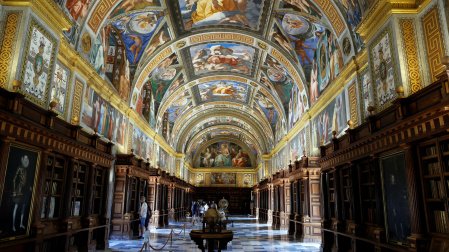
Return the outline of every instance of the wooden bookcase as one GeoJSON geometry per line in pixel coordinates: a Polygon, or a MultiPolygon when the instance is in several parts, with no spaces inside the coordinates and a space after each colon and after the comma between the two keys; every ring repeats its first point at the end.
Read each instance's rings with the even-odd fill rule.
{"type": "Polygon", "coordinates": [[[335,191],[334,171],[329,171],[327,172],[326,173],[326,177],[328,186],[327,187],[329,200],[328,205],[329,217],[334,220],[335,220],[336,216],[335,212],[336,210],[335,191]]]}
{"type": "Polygon", "coordinates": [[[64,182],[66,179],[66,163],[64,158],[60,156],[54,155],[49,155],[47,161],[47,175],[45,180],[44,189],[43,203],[42,208],[41,219],[46,219],[59,218],[61,211],[61,205],[63,200],[64,192],[64,182]]]}
{"type": "Polygon", "coordinates": [[[365,122],[347,132],[339,138],[333,138],[330,144],[320,147],[321,182],[322,182],[324,222],[322,231],[322,251],[446,251],[449,245],[449,193],[449,115],[447,109],[449,105],[448,75],[443,72],[434,83],[407,97],[399,97],[392,101],[390,106],[367,118],[365,122]],[[338,222],[347,226],[338,228],[338,222]],[[337,220],[337,229],[333,224],[337,220]],[[333,204],[334,199],[339,205],[333,204]]]}
{"type": "Polygon", "coordinates": [[[425,208],[427,219],[427,227],[430,232],[437,235],[445,235],[449,238],[448,204],[449,164],[449,138],[445,138],[437,139],[422,143],[419,147],[419,154],[421,177],[423,188],[423,195],[425,208]]]}
{"type": "Polygon", "coordinates": [[[358,173],[360,184],[359,182],[359,187],[361,199],[361,204],[360,209],[362,210],[361,214],[362,222],[366,225],[371,225],[375,224],[376,220],[377,208],[376,196],[375,173],[376,172],[369,162],[359,163],[359,175],[358,173]]]}
{"type": "MultiPolygon", "coordinates": [[[[106,208],[100,209],[101,217],[92,215],[91,208],[93,199],[92,188],[94,182],[92,178],[93,173],[89,173],[89,165],[95,164],[105,170],[111,167],[114,158],[111,154],[113,145],[110,141],[105,142],[97,135],[86,132],[78,124],[71,124],[60,118],[56,112],[39,107],[28,100],[21,94],[0,89],[0,118],[3,127],[0,133],[0,160],[8,160],[8,155],[14,146],[20,146],[21,151],[28,150],[38,154],[34,159],[34,166],[28,168],[29,172],[36,175],[30,183],[33,197],[26,205],[28,210],[25,235],[0,242],[0,251],[84,251],[105,248],[107,243],[108,221],[106,208]]],[[[0,186],[6,187],[5,180],[11,179],[6,171],[10,171],[6,162],[0,162],[0,186]]],[[[107,178],[96,184],[96,188],[107,188],[107,178]]],[[[108,201],[108,195],[104,194],[100,200],[102,205],[108,201]]]]}
{"type": "Polygon", "coordinates": [[[352,203],[353,205],[352,197],[353,199],[352,193],[352,189],[351,170],[346,166],[340,169],[341,173],[341,177],[340,175],[341,181],[341,186],[340,190],[342,202],[342,210],[343,218],[341,218],[347,222],[345,223],[347,223],[353,220],[352,203]]]}
{"type": "Polygon", "coordinates": [[[100,214],[101,212],[102,206],[103,186],[105,182],[104,180],[105,170],[99,167],[95,167],[94,184],[94,188],[93,195],[94,199],[93,204],[93,214],[100,214]]]}
{"type": "Polygon", "coordinates": [[[82,216],[85,212],[85,201],[87,178],[88,171],[88,167],[85,163],[77,162],[74,167],[73,188],[72,193],[71,216],[82,216]]]}

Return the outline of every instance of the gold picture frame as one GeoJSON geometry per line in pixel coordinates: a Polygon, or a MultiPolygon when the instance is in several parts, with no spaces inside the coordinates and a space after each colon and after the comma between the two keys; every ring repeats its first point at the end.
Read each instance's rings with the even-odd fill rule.
{"type": "Polygon", "coordinates": [[[0,242],[10,241],[23,238],[29,236],[31,223],[33,214],[33,208],[35,197],[36,182],[38,178],[41,154],[41,150],[37,148],[28,145],[12,142],[9,146],[6,168],[4,174],[2,174],[5,178],[5,182],[1,190],[0,207],[0,221],[2,224],[0,227],[0,242]]]}

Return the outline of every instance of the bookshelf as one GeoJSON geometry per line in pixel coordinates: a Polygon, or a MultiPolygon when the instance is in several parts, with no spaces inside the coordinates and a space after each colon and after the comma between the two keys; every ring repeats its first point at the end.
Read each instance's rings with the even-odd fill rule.
{"type": "Polygon", "coordinates": [[[447,203],[449,197],[448,193],[449,175],[449,138],[446,137],[422,143],[419,147],[420,167],[422,184],[423,186],[423,194],[427,219],[427,227],[430,233],[449,235],[448,207],[447,203]]]}
{"type": "Polygon", "coordinates": [[[336,208],[335,199],[335,186],[334,175],[334,171],[330,171],[325,174],[327,175],[326,177],[328,185],[327,189],[328,189],[329,200],[328,205],[329,217],[335,219],[336,217],[335,212],[336,208]]]}
{"type": "Polygon", "coordinates": [[[364,162],[359,164],[359,189],[361,198],[362,222],[367,225],[371,225],[375,224],[377,211],[376,204],[377,204],[376,199],[375,168],[368,162],[364,162]]]}
{"type": "Polygon", "coordinates": [[[74,175],[72,185],[73,189],[72,194],[72,203],[71,216],[82,216],[83,214],[83,210],[85,201],[86,185],[86,181],[88,169],[87,165],[84,164],[80,162],[76,162],[74,166],[74,175]]]}
{"type": "Polygon", "coordinates": [[[102,189],[105,181],[104,180],[104,175],[105,171],[101,168],[97,166],[95,169],[94,181],[93,194],[93,214],[100,214],[102,205],[102,199],[103,191],[102,189]]]}
{"type": "Polygon", "coordinates": [[[349,167],[346,166],[341,168],[341,193],[343,212],[342,210],[343,215],[343,219],[347,221],[352,221],[353,219],[352,206],[351,207],[352,199],[352,185],[351,172],[349,167]]]}
{"type": "Polygon", "coordinates": [[[47,175],[45,180],[44,189],[43,204],[42,208],[41,219],[46,219],[59,218],[60,214],[63,193],[63,181],[65,181],[66,168],[66,164],[65,159],[55,155],[49,155],[47,161],[47,175]]]}

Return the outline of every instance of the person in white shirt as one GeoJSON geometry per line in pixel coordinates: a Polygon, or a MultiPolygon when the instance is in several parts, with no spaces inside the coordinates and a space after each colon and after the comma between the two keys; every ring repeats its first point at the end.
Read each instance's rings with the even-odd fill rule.
{"type": "Polygon", "coordinates": [[[139,216],[140,214],[140,227],[139,231],[141,231],[140,236],[137,238],[142,239],[145,232],[145,222],[147,214],[147,211],[148,207],[146,202],[145,201],[145,197],[143,196],[142,195],[140,199],[141,201],[141,206],[139,216]]]}

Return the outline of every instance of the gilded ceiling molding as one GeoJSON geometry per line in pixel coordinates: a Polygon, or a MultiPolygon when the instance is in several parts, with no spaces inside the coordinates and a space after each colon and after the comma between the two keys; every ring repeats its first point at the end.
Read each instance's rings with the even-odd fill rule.
{"type": "MultiPolygon", "coordinates": [[[[263,129],[253,123],[253,122],[258,120],[250,120],[253,118],[251,115],[247,116],[241,114],[243,113],[239,110],[233,111],[228,108],[227,110],[218,112],[220,116],[228,116],[233,117],[244,122],[250,126],[255,132],[262,142],[262,146],[265,146],[265,151],[269,149],[268,146],[269,141],[267,141],[267,137],[264,133],[263,129]]],[[[181,130],[176,135],[180,136],[175,150],[182,151],[182,145],[186,137],[195,126],[200,122],[211,117],[211,114],[217,116],[217,111],[208,110],[210,111],[204,111],[207,112],[196,118],[191,118],[187,121],[181,120],[184,124],[181,130]]],[[[269,128],[270,132],[272,130],[269,128]]]]}
{"type": "MultiPolygon", "coordinates": [[[[186,149],[186,152],[190,152],[193,145],[199,141],[202,136],[211,132],[211,131],[222,130],[228,130],[231,126],[233,130],[237,130],[240,133],[245,134],[245,136],[251,137],[252,140],[257,143],[257,145],[259,149],[259,153],[263,153],[261,152],[260,143],[254,140],[256,139],[248,132],[246,130],[243,132],[240,130],[238,130],[238,127],[226,125],[227,128],[223,128],[224,125],[219,125],[208,128],[207,128],[195,134],[191,139],[192,139],[186,149]]],[[[264,152],[267,150],[266,146],[264,146],[266,148],[263,150],[264,152]]]]}
{"type": "Polygon", "coordinates": [[[58,5],[52,0],[32,0],[28,1],[6,0],[0,0],[0,4],[7,6],[25,6],[30,7],[32,11],[36,13],[61,39],[63,37],[62,32],[63,30],[67,30],[71,28],[72,24],[71,20],[67,17],[58,5]]]}
{"type": "MultiPolygon", "coordinates": [[[[240,128],[236,126],[228,125],[217,125],[202,130],[196,133],[196,135],[191,139],[194,139],[189,144],[186,150],[188,150],[185,152],[189,152],[192,146],[193,145],[204,135],[205,135],[214,131],[222,130],[231,131],[236,131],[240,134],[243,134],[248,137],[253,141],[250,142],[256,146],[260,155],[262,152],[262,150],[259,144],[256,140],[252,134],[245,129],[240,128]]],[[[246,143],[243,144],[247,145],[246,143]]],[[[238,139],[240,138],[235,138],[238,139]]]]}
{"type": "MultiPolygon", "coordinates": [[[[242,147],[246,152],[250,158],[251,160],[252,170],[254,171],[256,167],[257,158],[256,157],[253,153],[251,149],[243,142],[238,139],[234,138],[226,137],[217,137],[219,138],[214,138],[205,142],[204,142],[198,147],[196,152],[192,160],[194,165],[195,164],[200,156],[200,155],[206,148],[212,144],[223,141],[234,143],[242,147]]],[[[227,170],[228,167],[218,167],[214,168],[210,168],[210,169],[215,170],[227,170]]],[[[202,167],[192,167],[194,170],[202,167]]],[[[251,170],[249,169],[244,169],[240,168],[240,169],[245,170],[251,170]]],[[[231,169],[233,168],[228,168],[231,169]]]]}
{"type": "MultiPolygon", "coordinates": [[[[226,114],[222,114],[221,110],[225,109],[226,112],[231,111],[236,111],[235,116],[243,121],[253,127],[254,123],[249,120],[255,115],[259,121],[255,120],[257,122],[261,129],[265,129],[268,133],[268,137],[272,137],[271,128],[266,117],[261,117],[258,112],[256,112],[251,108],[250,112],[253,112],[253,114],[250,114],[249,117],[241,117],[243,110],[231,107],[219,107],[216,102],[212,103],[208,103],[217,106],[213,108],[204,106],[205,107],[193,108],[188,112],[187,112],[174,124],[173,131],[176,135],[179,132],[183,132],[183,129],[189,125],[189,121],[194,120],[193,123],[198,124],[198,121],[206,119],[204,115],[207,114],[209,118],[211,113],[215,113],[220,110],[220,116],[224,116],[226,114]],[[196,113],[195,117],[188,117],[194,112],[196,113]]],[[[188,129],[191,130],[192,127],[188,129]]],[[[213,115],[216,116],[217,114],[213,115]]]]}
{"type": "Polygon", "coordinates": [[[374,3],[364,17],[360,23],[357,28],[357,34],[358,32],[367,43],[391,16],[393,14],[417,14],[423,10],[432,0],[403,0],[399,1],[393,0],[379,0],[374,3]]]}
{"type": "MultiPolygon", "coordinates": [[[[248,125],[248,129],[245,128],[242,128],[246,131],[250,130],[249,129],[250,128],[248,123],[244,122],[243,120],[237,119],[233,116],[220,116],[219,118],[213,117],[208,117],[196,124],[188,130],[186,135],[190,132],[198,125],[202,125],[211,121],[213,121],[217,119],[221,119],[223,118],[227,119],[228,118],[232,118],[232,120],[236,121],[242,124],[246,124],[248,125]]],[[[259,141],[254,141],[256,142],[259,148],[260,148],[261,145],[260,142],[263,138],[259,138],[259,141]]],[[[227,124],[222,123],[218,123],[214,126],[223,126],[227,124]]],[[[256,128],[252,127],[251,130],[257,130],[258,132],[257,136],[259,136],[260,132],[259,129],[254,129],[256,128]]],[[[255,140],[253,134],[249,134],[254,140],[255,140]]],[[[175,145],[179,143],[179,141],[177,141],[176,140],[175,145]]],[[[267,150],[263,149],[263,153],[264,152],[267,150]]],[[[264,148],[268,147],[264,145],[264,148]]],[[[182,139],[182,137],[177,139],[182,139]]]]}

